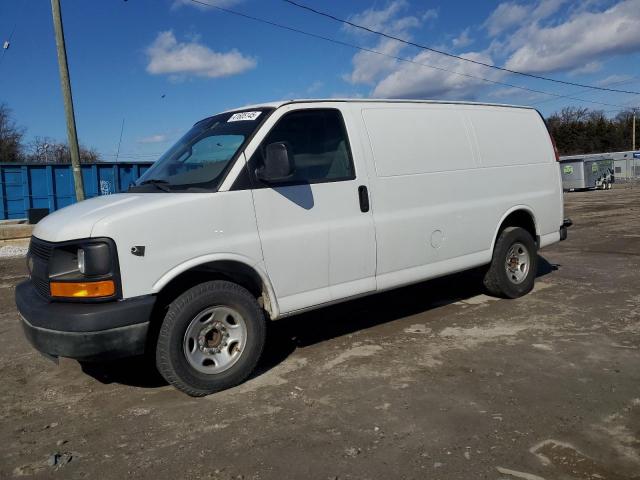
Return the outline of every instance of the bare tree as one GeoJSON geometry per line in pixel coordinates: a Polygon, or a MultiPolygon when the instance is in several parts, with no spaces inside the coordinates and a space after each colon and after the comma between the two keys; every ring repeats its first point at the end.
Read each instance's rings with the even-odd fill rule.
{"type": "MultiPolygon", "coordinates": [[[[67,144],[59,142],[49,137],[35,137],[33,141],[29,143],[28,150],[27,161],[34,163],[65,164],[70,163],[70,152],[67,144]]],[[[94,149],[90,149],[80,146],[80,159],[81,163],[96,163],[100,161],[100,155],[94,149]]]]}
{"type": "Polygon", "coordinates": [[[24,133],[24,129],[17,126],[12,117],[12,113],[8,106],[4,103],[0,103],[0,162],[17,162],[22,161],[22,140],[24,133]]]}

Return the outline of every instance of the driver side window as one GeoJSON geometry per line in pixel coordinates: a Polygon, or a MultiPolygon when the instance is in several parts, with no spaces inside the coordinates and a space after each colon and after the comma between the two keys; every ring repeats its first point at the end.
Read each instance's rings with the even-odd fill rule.
{"type": "Polygon", "coordinates": [[[350,148],[344,123],[340,111],[333,109],[310,109],[291,112],[283,116],[268,134],[257,153],[262,156],[267,145],[278,142],[284,142],[289,145],[295,167],[293,177],[286,183],[316,183],[354,179],[355,175],[350,148]]]}

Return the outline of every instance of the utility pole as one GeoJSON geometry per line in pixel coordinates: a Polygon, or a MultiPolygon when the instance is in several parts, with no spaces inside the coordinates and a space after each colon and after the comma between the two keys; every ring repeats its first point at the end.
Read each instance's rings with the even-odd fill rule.
{"type": "Polygon", "coordinates": [[[72,97],[63,28],[61,15],[60,0],[51,0],[52,11],[60,76],[61,85],[66,117],[67,131],[76,196],[78,202],[84,200],[84,194],[83,181],[80,166],[80,159],[72,97]]]}
{"type": "Polygon", "coordinates": [[[632,127],[632,148],[634,152],[636,149],[636,111],[634,108],[633,112],[632,127]]]}

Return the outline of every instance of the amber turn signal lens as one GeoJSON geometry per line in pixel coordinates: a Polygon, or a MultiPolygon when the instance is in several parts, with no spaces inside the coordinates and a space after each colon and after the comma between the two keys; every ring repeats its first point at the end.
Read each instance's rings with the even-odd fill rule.
{"type": "Polygon", "coordinates": [[[105,280],[107,281],[87,282],[50,282],[50,292],[53,297],[88,298],[108,297],[114,295],[115,291],[115,285],[113,280],[105,280]]]}

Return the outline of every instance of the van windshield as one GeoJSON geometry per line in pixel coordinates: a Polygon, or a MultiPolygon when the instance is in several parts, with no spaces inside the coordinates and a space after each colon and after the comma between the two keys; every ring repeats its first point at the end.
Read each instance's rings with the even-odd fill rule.
{"type": "Polygon", "coordinates": [[[206,119],[197,123],[147,170],[129,190],[136,191],[172,191],[205,189],[210,191],[218,188],[232,162],[245,142],[263,121],[267,114],[264,110],[249,111],[221,114],[206,119]]]}

